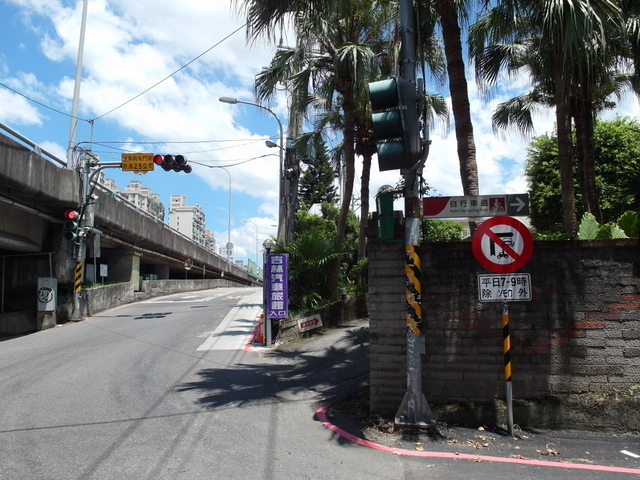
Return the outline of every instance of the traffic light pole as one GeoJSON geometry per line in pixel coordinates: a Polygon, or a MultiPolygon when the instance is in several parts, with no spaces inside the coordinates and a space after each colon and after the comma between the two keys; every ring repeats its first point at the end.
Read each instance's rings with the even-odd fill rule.
{"type": "Polygon", "coordinates": [[[166,171],[170,171],[190,173],[192,169],[184,155],[155,155],[147,153],[122,154],[122,162],[105,162],[101,164],[98,159],[86,150],[81,150],[77,167],[80,175],[81,188],[80,211],[78,222],[78,234],[76,246],[73,300],[73,310],[71,316],[72,320],[81,320],[80,303],[81,286],[84,275],[84,267],[86,252],[86,234],[93,226],[93,203],[91,197],[92,189],[91,185],[94,181],[94,177],[102,170],[106,168],[120,168],[124,171],[153,171],[156,164],[160,166],[166,171]]]}
{"type": "MultiPolygon", "coordinates": [[[[419,225],[421,214],[419,191],[419,176],[428,152],[428,139],[424,141],[422,159],[411,168],[402,170],[405,187],[405,242],[406,350],[407,389],[395,418],[395,423],[402,426],[431,427],[435,425],[433,415],[422,389],[422,357],[425,353],[425,338],[422,331],[421,288],[421,275],[419,249],[420,242],[419,225]]],[[[400,0],[400,30],[402,42],[400,76],[416,86],[416,49],[413,4],[413,0],[400,0]]]]}
{"type": "Polygon", "coordinates": [[[91,201],[91,183],[98,172],[105,168],[122,168],[122,162],[108,162],[102,164],[92,172],[90,168],[99,164],[97,160],[90,161],[88,152],[82,152],[79,163],[81,186],[80,213],[78,224],[78,229],[79,233],[76,245],[76,250],[74,274],[73,307],[71,319],[75,321],[80,321],[82,317],[80,309],[80,298],[82,286],[82,281],[84,277],[84,268],[86,252],[86,233],[87,227],[93,227],[93,225],[88,225],[87,218],[87,212],[90,207],[91,201]]]}
{"type": "Polygon", "coordinates": [[[80,214],[78,224],[78,237],[75,262],[74,274],[73,305],[72,320],[79,321],[83,318],[80,309],[80,298],[82,281],[84,276],[84,264],[86,249],[86,234],[84,230],[87,206],[88,204],[90,169],[91,162],[89,162],[85,155],[81,155],[79,164],[81,180],[81,193],[80,214]]]}

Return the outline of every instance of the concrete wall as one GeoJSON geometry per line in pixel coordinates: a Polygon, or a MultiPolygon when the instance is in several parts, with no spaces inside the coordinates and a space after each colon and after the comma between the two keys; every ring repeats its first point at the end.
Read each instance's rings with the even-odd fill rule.
{"type": "MultiPolygon", "coordinates": [[[[140,292],[134,291],[134,282],[125,282],[81,290],[80,303],[80,308],[83,317],[94,315],[111,308],[149,298],[175,293],[225,287],[248,287],[245,285],[228,280],[216,279],[208,280],[146,280],[142,282],[142,288],[140,292]]],[[[53,326],[57,323],[63,323],[68,321],[71,315],[71,301],[57,307],[55,315],[51,315],[53,324],[43,325],[41,312],[30,310],[0,314],[0,336],[9,336],[29,333],[53,326]]]]}
{"type": "Polygon", "coordinates": [[[366,318],[368,315],[368,296],[364,295],[356,298],[351,298],[333,303],[323,308],[308,312],[303,315],[296,315],[286,319],[279,319],[277,329],[277,341],[286,341],[294,338],[310,336],[317,332],[314,330],[300,333],[298,325],[299,319],[315,315],[320,315],[323,324],[322,328],[338,327],[347,324],[353,320],[361,318],[366,318]]]}
{"type": "MultiPolygon", "coordinates": [[[[637,238],[622,240],[570,242],[536,242],[532,259],[521,271],[532,274],[533,301],[510,303],[514,399],[519,399],[521,424],[527,421],[548,426],[560,422],[565,426],[575,420],[576,426],[585,422],[583,408],[579,418],[569,413],[572,404],[595,406],[589,421],[616,427],[626,422],[640,428],[640,415],[617,418],[620,411],[605,418],[600,409],[614,398],[630,400],[635,407],[640,406],[640,244],[637,238]],[[523,400],[534,400],[536,410],[523,400]]],[[[424,390],[430,404],[482,402],[492,405],[483,413],[500,415],[495,400],[504,398],[501,303],[482,303],[477,300],[477,275],[486,272],[475,261],[469,243],[425,244],[422,249],[423,329],[426,339],[426,354],[424,358],[424,390]]],[[[371,410],[383,414],[395,414],[406,389],[404,301],[404,251],[401,245],[374,243],[369,248],[369,282],[371,345],[371,410]]],[[[483,414],[479,408],[471,416],[483,414]]]]}
{"type": "Polygon", "coordinates": [[[84,316],[94,315],[102,311],[132,302],[164,295],[175,293],[234,286],[239,287],[246,287],[246,285],[236,283],[226,280],[213,279],[209,280],[142,280],[142,287],[140,292],[135,292],[133,282],[127,282],[86,289],[82,291],[81,310],[84,316]]]}
{"type": "Polygon", "coordinates": [[[135,298],[133,282],[120,283],[82,290],[80,304],[80,308],[83,317],[90,316],[113,307],[133,302],[135,298]]]}
{"type": "Polygon", "coordinates": [[[0,185],[7,197],[19,201],[28,200],[23,202],[43,212],[57,212],[60,206],[74,207],[77,203],[80,185],[77,172],[57,166],[41,157],[17,142],[0,134],[0,185]]]}

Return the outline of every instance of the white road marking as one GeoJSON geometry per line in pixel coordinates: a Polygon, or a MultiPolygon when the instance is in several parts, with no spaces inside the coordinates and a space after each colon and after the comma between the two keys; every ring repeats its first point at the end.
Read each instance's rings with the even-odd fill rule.
{"type": "Polygon", "coordinates": [[[210,350],[235,350],[242,349],[255,328],[256,323],[256,319],[262,309],[260,306],[247,304],[251,304],[251,297],[256,297],[258,300],[258,305],[261,303],[261,297],[262,293],[259,292],[253,295],[250,295],[231,309],[219,325],[197,349],[197,351],[210,350]]]}
{"type": "Polygon", "coordinates": [[[640,455],[630,452],[626,450],[621,450],[620,454],[621,453],[625,455],[627,455],[634,458],[640,458],[640,455]]]}

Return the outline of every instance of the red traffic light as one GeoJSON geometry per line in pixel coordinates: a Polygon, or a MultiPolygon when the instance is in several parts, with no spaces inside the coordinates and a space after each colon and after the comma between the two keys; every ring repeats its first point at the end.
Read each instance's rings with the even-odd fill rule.
{"type": "Polygon", "coordinates": [[[79,216],[79,212],[73,209],[67,209],[64,213],[64,217],[69,220],[76,220],[79,216]]]}
{"type": "Polygon", "coordinates": [[[174,156],[169,154],[165,155],[157,154],[153,156],[153,160],[155,164],[160,166],[166,171],[170,171],[172,170],[177,172],[182,171],[186,173],[190,173],[192,171],[192,167],[189,165],[186,157],[182,155],[178,155],[174,156]]]}

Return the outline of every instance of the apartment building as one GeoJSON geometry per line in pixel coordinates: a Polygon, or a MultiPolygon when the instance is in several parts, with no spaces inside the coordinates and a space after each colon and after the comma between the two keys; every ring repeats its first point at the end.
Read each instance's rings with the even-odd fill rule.
{"type": "MultiPolygon", "coordinates": [[[[209,236],[205,227],[205,215],[202,209],[199,205],[189,206],[186,203],[186,197],[182,195],[171,195],[170,199],[169,218],[169,225],[194,241],[199,244],[205,246],[210,243],[209,236]]],[[[210,232],[212,237],[214,233],[210,232]]]]}
{"type": "Polygon", "coordinates": [[[100,172],[97,181],[126,199],[137,207],[163,221],[165,216],[165,209],[164,205],[160,200],[160,195],[152,192],[150,188],[143,186],[141,181],[137,180],[132,180],[123,190],[118,188],[114,180],[110,178],[104,177],[104,172],[100,172]]]}

